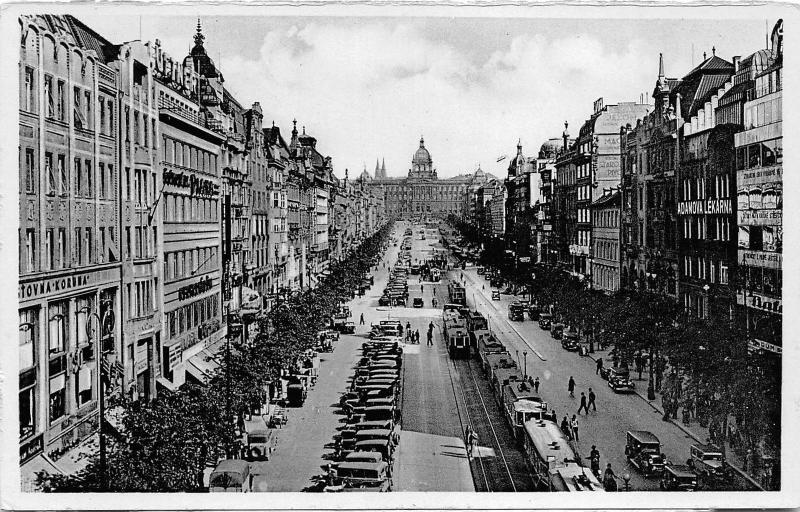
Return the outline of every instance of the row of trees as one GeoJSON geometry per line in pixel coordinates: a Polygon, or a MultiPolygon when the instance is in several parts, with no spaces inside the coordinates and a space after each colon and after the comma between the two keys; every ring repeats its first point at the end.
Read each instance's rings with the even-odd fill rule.
{"type": "Polygon", "coordinates": [[[271,311],[257,319],[258,327],[256,336],[232,336],[217,359],[221,363],[206,385],[185,384],[175,391],[160,392],[152,401],[122,402],[116,404],[122,411],[122,427],[112,436],[108,436],[105,461],[93,460],[79,474],[69,475],[38,474],[38,483],[42,490],[50,492],[197,492],[203,489],[203,471],[222,457],[235,457],[241,449],[237,425],[268,399],[267,390],[271,383],[277,383],[282,376],[291,375],[303,362],[306,352],[315,345],[317,332],[329,325],[340,304],[351,298],[386,246],[391,227],[391,222],[366,240],[344,262],[332,264],[329,275],[314,288],[285,294],[271,311]]]}
{"type": "MultiPolygon", "coordinates": [[[[655,392],[660,391],[666,418],[677,418],[679,409],[683,408],[709,429],[711,436],[724,450],[729,436],[735,431],[735,442],[731,443],[740,454],[768,454],[777,460],[780,453],[780,408],[781,368],[780,359],[770,354],[752,353],[748,350],[747,335],[740,323],[726,314],[703,320],[688,313],[670,296],[646,290],[625,290],[609,295],[589,287],[588,283],[551,266],[536,263],[532,273],[510,272],[501,247],[486,240],[482,262],[499,268],[508,281],[531,290],[533,300],[546,307],[552,307],[555,318],[576,330],[589,342],[592,349],[596,346],[611,346],[614,363],[631,367],[634,361],[641,363],[648,375],[648,398],[655,399],[655,392]]],[[[455,226],[469,243],[481,243],[475,231],[455,222],[455,226]]]]}

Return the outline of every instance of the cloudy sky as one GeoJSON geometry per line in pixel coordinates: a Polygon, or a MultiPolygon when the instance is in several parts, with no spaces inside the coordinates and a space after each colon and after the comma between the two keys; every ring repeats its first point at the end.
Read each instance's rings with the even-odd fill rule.
{"type": "MultiPolygon", "coordinates": [[[[559,137],[567,119],[572,135],[591,112],[593,101],[602,96],[606,104],[638,100],[643,91],[649,95],[656,81],[659,52],[663,52],[667,76],[681,77],[715,48],[718,55],[729,60],[734,55],[747,55],[765,46],[765,23],[771,29],[776,19],[723,20],[543,19],[493,18],[219,16],[200,15],[208,52],[222,70],[227,86],[245,107],[259,100],[268,123],[273,120],[288,134],[293,118],[318,140],[319,151],[332,156],[336,175],[343,176],[346,167],[354,177],[365,167],[372,173],[377,158],[384,158],[389,175],[405,175],[422,134],[441,177],[482,169],[503,176],[506,162],[496,163],[499,156],[513,154],[519,138],[526,154],[535,153],[546,138],[559,137]]],[[[142,38],[159,40],[170,55],[184,57],[191,47],[198,16],[172,17],[141,16],[134,16],[79,14],[83,21],[114,43],[142,38]]]]}

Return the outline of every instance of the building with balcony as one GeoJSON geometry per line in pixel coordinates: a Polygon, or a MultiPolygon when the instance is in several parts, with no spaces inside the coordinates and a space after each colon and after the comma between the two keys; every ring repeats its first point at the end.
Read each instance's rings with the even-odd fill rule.
{"type": "MultiPolygon", "coordinates": [[[[556,158],[562,146],[560,138],[551,138],[541,145],[538,155],[533,164],[538,177],[535,183],[539,185],[538,200],[532,204],[531,248],[532,262],[554,264],[554,251],[552,239],[553,228],[551,215],[553,205],[552,201],[554,184],[557,180],[555,165],[556,158]]],[[[567,145],[574,141],[567,140],[567,145]]]]}
{"type": "MultiPolygon", "coordinates": [[[[164,281],[160,298],[164,325],[162,384],[166,387],[180,386],[187,381],[204,383],[209,375],[207,355],[218,349],[227,332],[223,321],[221,227],[224,204],[221,194],[222,163],[220,150],[227,137],[202,107],[200,99],[200,78],[193,59],[174,60],[163,52],[156,39],[154,73],[159,101],[159,154],[162,184],[163,239],[164,281]]],[[[197,33],[196,44],[202,44],[202,34],[197,33]]]]}
{"type": "MultiPolygon", "coordinates": [[[[110,381],[120,375],[122,311],[121,300],[119,150],[117,143],[119,72],[105,64],[104,40],[69,16],[20,16],[19,115],[19,444],[23,490],[33,490],[36,470],[53,470],[51,460],[58,460],[70,449],[97,430],[101,374],[110,381]]],[[[107,392],[120,391],[109,386],[107,392]]]]}
{"type": "Polygon", "coordinates": [[[601,290],[606,293],[612,293],[620,290],[621,254],[620,231],[621,223],[621,192],[617,189],[605,189],[603,195],[591,203],[592,231],[590,256],[591,270],[591,284],[594,289],[601,290]]]}

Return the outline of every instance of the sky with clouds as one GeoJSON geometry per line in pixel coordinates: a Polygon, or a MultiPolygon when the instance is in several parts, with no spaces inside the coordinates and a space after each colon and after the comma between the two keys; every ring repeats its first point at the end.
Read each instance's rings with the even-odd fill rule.
{"type": "MultiPolygon", "coordinates": [[[[201,16],[206,48],[223,72],[225,84],[245,107],[260,101],[268,124],[273,120],[288,134],[293,118],[318,140],[318,150],[332,157],[335,171],[340,178],[348,167],[352,178],[365,167],[372,173],[377,158],[384,158],[389,175],[405,175],[422,134],[441,178],[475,170],[477,166],[502,177],[507,162],[497,163],[499,156],[513,154],[520,138],[525,154],[533,154],[548,137],[560,137],[566,119],[573,134],[591,113],[593,100],[603,96],[605,104],[638,100],[642,92],[650,94],[656,81],[659,52],[663,52],[667,76],[681,77],[715,48],[718,55],[729,60],[734,55],[747,55],[765,46],[765,23],[771,29],[775,19],[701,20],[568,19],[375,17],[201,16]]],[[[91,13],[77,16],[111,42],[160,39],[164,49],[174,57],[184,57],[191,47],[197,16],[141,16],[125,16],[91,13]]]]}

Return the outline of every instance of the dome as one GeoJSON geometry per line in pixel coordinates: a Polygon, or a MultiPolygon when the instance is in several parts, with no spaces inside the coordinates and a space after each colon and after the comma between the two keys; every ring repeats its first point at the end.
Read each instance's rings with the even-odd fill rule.
{"type": "Polygon", "coordinates": [[[549,139],[541,145],[539,153],[539,158],[541,159],[554,158],[560,149],[562,144],[561,139],[555,138],[549,139]]]}
{"type": "Polygon", "coordinates": [[[422,137],[420,140],[420,145],[414,156],[412,160],[412,166],[428,166],[432,165],[432,160],[429,152],[424,146],[424,140],[422,137]]]}

